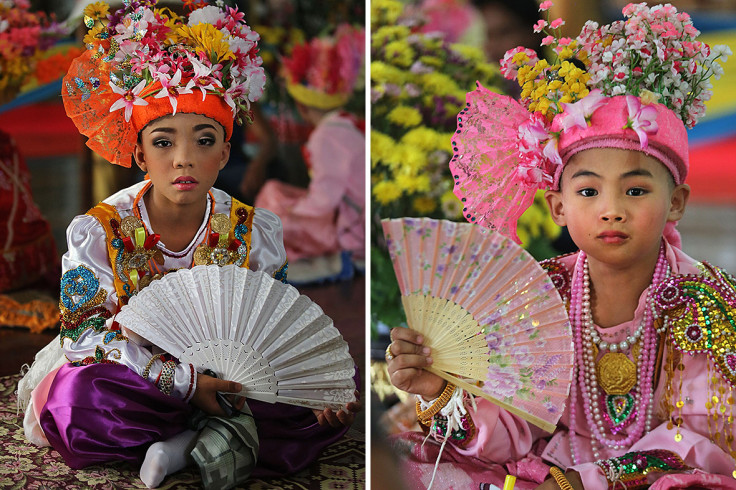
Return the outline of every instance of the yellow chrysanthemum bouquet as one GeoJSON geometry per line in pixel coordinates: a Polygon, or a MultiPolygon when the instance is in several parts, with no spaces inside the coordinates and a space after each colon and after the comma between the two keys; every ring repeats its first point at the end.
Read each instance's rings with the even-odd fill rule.
{"type": "Polygon", "coordinates": [[[476,80],[491,86],[502,80],[498,68],[485,62],[482,50],[470,46],[448,43],[440,35],[420,33],[399,19],[404,11],[401,2],[390,0],[372,1],[371,126],[372,201],[374,214],[380,217],[425,216],[460,219],[462,208],[452,192],[452,181],[447,166],[451,153],[450,139],[455,129],[457,113],[464,104],[466,92],[474,86],[476,80]]]}
{"type": "MultiPolygon", "coordinates": [[[[502,77],[498,66],[487,62],[482,51],[476,47],[447,42],[441,34],[419,32],[417,19],[405,18],[402,4],[394,0],[376,0],[371,3],[372,36],[371,41],[371,134],[372,234],[375,243],[372,249],[372,279],[373,325],[378,321],[397,326],[403,320],[394,273],[387,254],[381,244],[380,219],[407,216],[422,216],[463,221],[463,206],[453,192],[453,179],[448,166],[452,153],[451,139],[457,127],[457,114],[465,104],[466,93],[474,89],[477,81],[494,91],[501,93],[502,77]]],[[[541,194],[519,223],[518,232],[525,244],[549,243],[559,232],[549,215],[541,194]]]]}

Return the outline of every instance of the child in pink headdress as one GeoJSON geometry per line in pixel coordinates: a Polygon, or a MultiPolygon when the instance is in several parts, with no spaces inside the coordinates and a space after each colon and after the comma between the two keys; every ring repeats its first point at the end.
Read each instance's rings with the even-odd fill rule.
{"type": "MultiPolygon", "coordinates": [[[[704,114],[704,101],[710,97],[709,77],[723,70],[713,61],[731,54],[727,47],[701,44],[689,16],[669,5],[651,7],[630,4],[623,9],[627,20],[603,26],[588,21],[577,39],[546,37],[542,43],[553,47],[560,60],[554,64],[537,58],[533,51],[520,48],[508,52],[501,65],[506,77],[518,79],[522,92],[522,104],[479,87],[467,96],[467,107],[460,112],[451,169],[469,221],[496,229],[516,240],[516,220],[530,204],[536,190],[543,187],[555,223],[567,226],[579,252],[542,262],[567,305],[574,338],[574,372],[568,404],[553,435],[482,399],[474,400],[478,410],[473,410],[469,395],[456,388],[454,397],[439,395],[453,391],[453,387],[422,368],[431,364],[431,352],[422,346],[422,338],[409,329],[395,329],[386,355],[393,384],[419,396],[417,410],[435,413],[425,430],[437,441],[443,441],[449,417],[461,420],[445,447],[434,480],[435,488],[502,486],[506,474],[517,475],[516,488],[736,488],[734,393],[736,386],[736,280],[718,268],[683,254],[674,224],[682,217],[689,197],[687,131],[704,114]]],[[[422,433],[401,437],[409,451],[407,466],[419,489],[429,484],[440,444],[422,443],[422,433]]],[[[563,22],[546,20],[535,28],[554,32],[563,22]]]]}
{"type": "MultiPolygon", "coordinates": [[[[339,257],[341,252],[348,253],[354,261],[363,262],[365,255],[365,225],[364,221],[365,181],[365,140],[363,123],[355,116],[343,110],[353,94],[362,69],[364,56],[364,29],[342,24],[332,37],[316,38],[307,43],[295,46],[290,57],[283,61],[287,90],[295,102],[301,118],[314,127],[303,151],[311,177],[308,189],[301,188],[276,180],[267,181],[256,199],[256,205],[273,211],[281,217],[284,230],[284,242],[294,276],[298,274],[305,279],[319,277],[320,271],[310,271],[310,259],[332,257],[339,257]]],[[[326,277],[340,272],[339,261],[337,270],[326,267],[323,272],[326,277]]]]}

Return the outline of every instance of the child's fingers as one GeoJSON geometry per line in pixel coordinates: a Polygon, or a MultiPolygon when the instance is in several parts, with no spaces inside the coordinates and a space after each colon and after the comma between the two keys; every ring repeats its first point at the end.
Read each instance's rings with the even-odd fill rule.
{"type": "Polygon", "coordinates": [[[401,327],[397,327],[392,329],[390,333],[390,337],[392,341],[402,340],[414,344],[422,344],[424,340],[424,337],[416,331],[407,328],[401,327]]]}
{"type": "Polygon", "coordinates": [[[391,354],[395,357],[405,354],[414,354],[418,355],[429,356],[431,349],[420,344],[417,344],[401,340],[395,340],[390,344],[389,349],[391,354]]]}
{"type": "Polygon", "coordinates": [[[354,412],[351,410],[343,408],[336,413],[336,416],[340,425],[349,426],[353,423],[355,416],[354,412]]]}
{"type": "Polygon", "coordinates": [[[217,383],[216,387],[216,391],[219,391],[225,393],[239,393],[242,389],[242,385],[234,381],[224,380],[220,379],[216,379],[217,383]]]}
{"type": "MultiPolygon", "coordinates": [[[[339,427],[343,425],[337,414],[328,408],[323,411],[323,414],[327,423],[333,427],[339,427]]],[[[345,412],[338,412],[341,413],[345,412]]]]}

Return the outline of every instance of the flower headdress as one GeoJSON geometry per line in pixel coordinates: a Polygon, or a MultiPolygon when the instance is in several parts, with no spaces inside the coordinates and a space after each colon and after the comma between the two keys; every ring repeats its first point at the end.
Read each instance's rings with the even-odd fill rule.
{"type": "Polygon", "coordinates": [[[294,99],[305,105],[325,110],[334,109],[347,104],[355,88],[363,67],[365,32],[362,27],[354,27],[347,24],[341,24],[332,37],[319,37],[293,47],[291,55],[282,61],[287,84],[287,90],[294,99]]]}
{"type": "Polygon", "coordinates": [[[262,96],[265,83],[265,75],[258,52],[259,35],[250,29],[244,20],[244,14],[219,2],[215,5],[207,5],[203,2],[183,2],[191,11],[186,19],[165,8],[155,8],[157,0],[124,0],[124,7],[110,15],[107,3],[99,2],[89,5],[85,10],[84,23],[90,29],[84,39],[88,49],[72,65],[64,80],[63,97],[66,110],[82,134],[89,137],[88,146],[113,163],[129,167],[138,132],[150,122],[160,117],[178,112],[202,114],[219,122],[225,129],[226,139],[230,139],[234,120],[250,119],[249,112],[250,104],[262,96]]]}
{"type": "MultiPolygon", "coordinates": [[[[553,62],[538,58],[534,51],[521,47],[508,51],[500,64],[506,78],[517,80],[521,88],[521,102],[492,93],[481,86],[467,94],[467,104],[458,117],[458,130],[453,141],[454,155],[450,163],[455,181],[455,192],[465,205],[464,215],[471,221],[497,229],[516,240],[516,220],[531,204],[536,189],[558,188],[562,169],[572,155],[589,148],[610,147],[641,151],[658,159],[670,170],[676,183],[684,182],[688,166],[686,125],[691,128],[705,112],[704,102],[712,96],[710,76],[720,77],[724,70],[715,60],[725,61],[731,53],[727,46],[710,47],[696,39],[699,34],[688,15],[668,4],[649,7],[643,3],[627,5],[623,10],[626,19],[602,26],[588,21],[576,39],[560,37],[559,29],[564,23],[563,19],[539,20],[534,27],[534,31],[547,33],[541,45],[551,47],[556,56],[553,62]]],[[[552,3],[544,0],[539,11],[548,11],[552,3]]]]}
{"type": "Polygon", "coordinates": [[[30,4],[29,0],[0,0],[0,101],[12,99],[25,81],[27,76],[33,72],[39,54],[48,48],[64,35],[59,25],[42,12],[29,12],[30,4]]]}

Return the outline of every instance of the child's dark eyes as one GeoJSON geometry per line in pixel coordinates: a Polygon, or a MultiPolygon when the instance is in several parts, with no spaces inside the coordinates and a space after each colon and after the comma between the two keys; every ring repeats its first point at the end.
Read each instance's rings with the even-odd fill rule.
{"type": "Polygon", "coordinates": [[[206,146],[211,146],[215,144],[215,139],[211,137],[202,137],[198,139],[198,143],[201,145],[206,146]]]}
{"type": "Polygon", "coordinates": [[[163,148],[171,146],[171,142],[169,140],[165,139],[159,139],[153,141],[153,146],[159,148],[163,148]]]}
{"type": "Polygon", "coordinates": [[[642,196],[647,193],[646,189],[636,187],[627,190],[626,194],[629,196],[637,197],[642,196]]]}
{"type": "Polygon", "coordinates": [[[593,197],[597,195],[598,191],[592,188],[585,188],[578,191],[579,194],[584,197],[593,197]]]}

